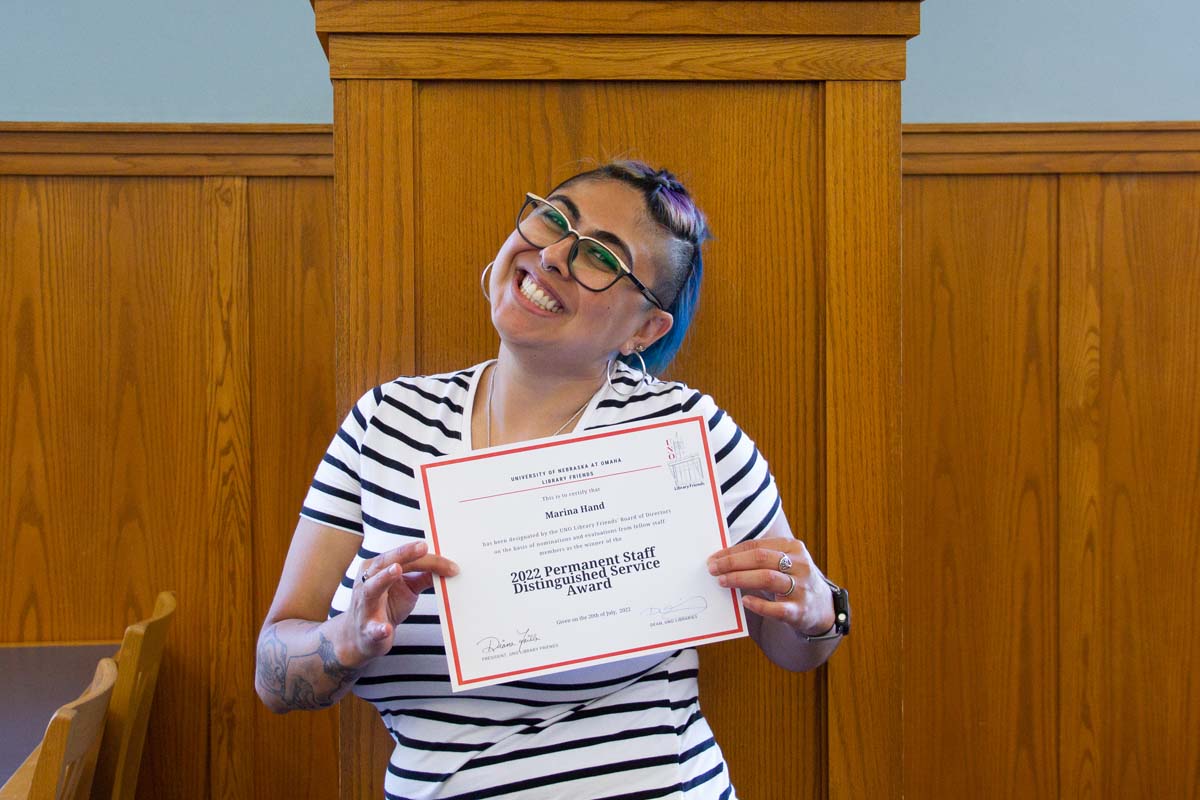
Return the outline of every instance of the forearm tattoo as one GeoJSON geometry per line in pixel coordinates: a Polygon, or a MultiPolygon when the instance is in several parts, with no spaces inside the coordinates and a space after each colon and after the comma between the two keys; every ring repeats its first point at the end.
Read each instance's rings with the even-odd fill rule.
{"type": "Polygon", "coordinates": [[[272,625],[265,630],[258,643],[256,677],[259,686],[266,692],[281,698],[286,706],[293,709],[316,709],[328,707],[336,701],[344,689],[355,681],[359,671],[346,666],[338,660],[332,642],[318,629],[318,646],[312,651],[289,655],[287,644],[278,636],[277,625],[272,625]]]}

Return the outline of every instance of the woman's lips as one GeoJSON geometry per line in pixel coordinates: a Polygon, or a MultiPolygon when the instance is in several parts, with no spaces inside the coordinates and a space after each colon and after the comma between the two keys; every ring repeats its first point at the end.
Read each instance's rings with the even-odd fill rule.
{"type": "Polygon", "coordinates": [[[550,288],[536,279],[532,273],[519,269],[515,276],[516,290],[527,303],[543,313],[554,314],[560,314],[565,310],[560,299],[550,288]]]}

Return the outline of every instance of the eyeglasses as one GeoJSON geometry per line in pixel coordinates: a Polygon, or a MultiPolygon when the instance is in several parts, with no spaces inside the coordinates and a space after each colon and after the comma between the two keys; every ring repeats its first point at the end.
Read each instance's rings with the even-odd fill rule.
{"type": "Polygon", "coordinates": [[[573,236],[575,240],[567,257],[568,271],[577,283],[592,292],[602,292],[610,288],[622,278],[628,278],[641,293],[657,308],[665,310],[663,305],[649,288],[638,279],[620,257],[599,240],[581,234],[573,228],[562,211],[548,201],[528,192],[517,218],[517,231],[525,241],[540,250],[573,236]]]}

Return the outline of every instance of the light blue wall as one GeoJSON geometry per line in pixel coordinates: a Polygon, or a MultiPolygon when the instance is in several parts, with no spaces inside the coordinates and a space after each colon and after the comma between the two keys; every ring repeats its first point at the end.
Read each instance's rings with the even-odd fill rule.
{"type": "Polygon", "coordinates": [[[249,122],[331,122],[332,94],[328,76],[328,65],[315,34],[313,13],[308,0],[0,0],[0,119],[14,121],[249,122]]]}
{"type": "MultiPolygon", "coordinates": [[[[330,122],[332,101],[325,59],[314,34],[312,10],[305,0],[0,0],[0,120],[175,122],[330,122]]],[[[926,0],[922,9],[922,35],[910,43],[908,79],[903,87],[905,122],[1137,120],[1200,119],[1200,0],[926,0]]]]}
{"type": "Polygon", "coordinates": [[[1200,0],[927,0],[922,5],[922,32],[909,46],[908,77],[903,88],[903,115],[905,122],[1200,120],[1200,0]]]}

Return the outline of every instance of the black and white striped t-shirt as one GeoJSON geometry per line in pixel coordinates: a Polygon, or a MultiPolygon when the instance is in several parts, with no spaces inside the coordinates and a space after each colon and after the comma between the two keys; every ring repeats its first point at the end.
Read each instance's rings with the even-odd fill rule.
{"type": "MultiPolygon", "coordinates": [[[[452,694],[434,595],[425,593],[406,622],[398,626],[391,652],[373,662],[357,682],[354,692],[375,705],[396,742],[384,786],[388,798],[498,798],[544,799],[734,798],[725,762],[699,707],[696,649],[647,656],[452,694]]],[[[457,373],[396,380],[371,390],[352,408],[318,468],[301,514],[309,519],[364,536],[362,545],[333,597],[330,617],[344,612],[363,560],[425,535],[417,470],[428,458],[470,451],[470,412],[484,364],[457,373]]],[[[707,421],[732,542],[760,536],[778,515],[781,501],[768,466],[753,443],[709,397],[680,383],[652,381],[625,398],[605,384],[586,407],[576,431],[635,421],[701,414],[707,421]]],[[[626,392],[637,383],[637,373],[622,367],[618,381],[626,392]]],[[[698,547],[697,560],[710,554],[698,547]]]]}

